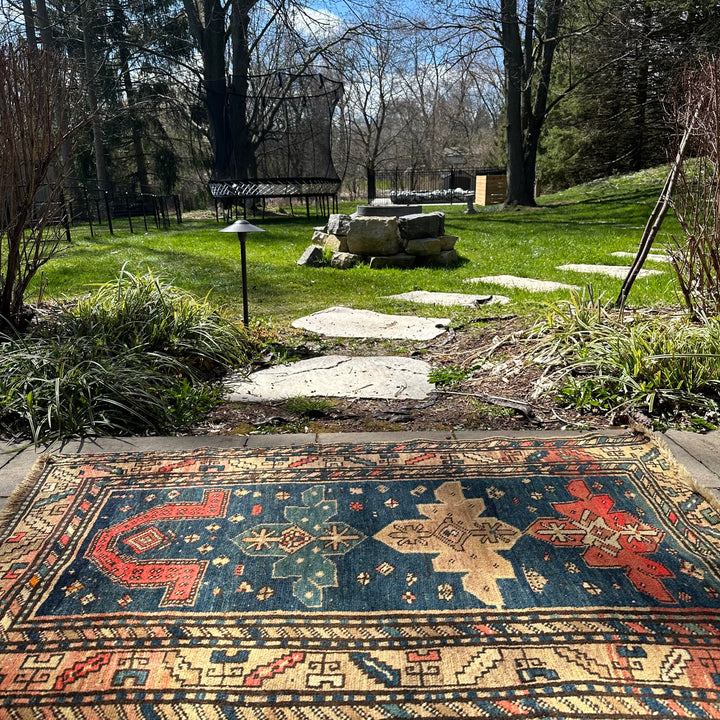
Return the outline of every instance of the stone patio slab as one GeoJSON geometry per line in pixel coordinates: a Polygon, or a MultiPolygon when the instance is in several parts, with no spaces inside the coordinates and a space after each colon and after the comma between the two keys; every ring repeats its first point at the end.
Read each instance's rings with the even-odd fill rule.
{"type": "Polygon", "coordinates": [[[477,283],[481,282],[500,285],[509,288],[526,290],[534,292],[548,292],[562,289],[577,290],[582,289],[578,286],[554,281],[550,281],[509,275],[500,275],[496,276],[487,276],[465,280],[466,283],[477,283]]]}
{"type": "Polygon", "coordinates": [[[279,401],[295,397],[337,397],[367,399],[380,399],[419,400],[424,399],[435,390],[435,386],[428,382],[429,364],[420,360],[398,356],[380,356],[354,357],[337,355],[317,357],[284,365],[278,365],[253,373],[247,378],[229,382],[230,401],[247,402],[279,401]]]}
{"type": "MultiPolygon", "coordinates": [[[[628,274],[631,268],[624,266],[603,265],[581,264],[566,264],[568,265],[557,266],[556,269],[590,274],[601,274],[612,277],[624,279],[628,274]]],[[[641,269],[636,277],[641,278],[654,275],[662,274],[662,271],[646,269],[641,269]]]]}
{"type": "Polygon", "coordinates": [[[331,337],[354,337],[419,340],[430,340],[445,332],[450,322],[450,318],[428,318],[382,314],[367,310],[360,310],[340,306],[328,308],[292,322],[293,327],[307,330],[331,337]]]}
{"type": "MultiPolygon", "coordinates": [[[[651,261],[669,263],[670,261],[669,256],[663,254],[659,254],[649,253],[646,259],[651,261]]],[[[610,254],[613,256],[617,257],[636,258],[636,253],[627,252],[623,251],[617,251],[610,254]]]]}
{"type": "Polygon", "coordinates": [[[499,295],[478,295],[459,293],[449,293],[425,291],[412,291],[404,293],[383,297],[386,299],[400,300],[418,303],[439,305],[444,306],[460,306],[473,307],[485,305],[500,304],[506,304],[510,302],[509,298],[499,295]]]}

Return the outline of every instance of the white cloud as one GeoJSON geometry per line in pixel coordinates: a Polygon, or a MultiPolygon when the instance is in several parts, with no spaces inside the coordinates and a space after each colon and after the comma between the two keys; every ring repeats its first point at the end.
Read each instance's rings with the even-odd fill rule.
{"type": "Polygon", "coordinates": [[[303,35],[325,40],[339,33],[344,25],[343,20],[338,16],[326,10],[306,7],[302,8],[296,8],[293,13],[292,21],[296,31],[303,35]]]}

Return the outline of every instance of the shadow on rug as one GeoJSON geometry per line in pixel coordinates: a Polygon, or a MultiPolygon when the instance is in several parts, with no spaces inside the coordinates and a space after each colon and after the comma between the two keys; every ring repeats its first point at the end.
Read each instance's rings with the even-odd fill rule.
{"type": "Polygon", "coordinates": [[[649,439],[629,436],[348,445],[157,454],[147,453],[57,457],[46,462],[11,500],[0,534],[0,718],[164,718],[346,719],[519,717],[538,718],[720,718],[720,515],[712,503],[693,491],[679,467],[649,439]]]}

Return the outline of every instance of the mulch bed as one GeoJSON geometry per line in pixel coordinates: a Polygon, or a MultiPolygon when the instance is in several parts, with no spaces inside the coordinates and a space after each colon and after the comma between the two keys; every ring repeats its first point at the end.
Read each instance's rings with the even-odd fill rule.
{"type": "Polygon", "coordinates": [[[451,386],[438,386],[438,392],[425,401],[366,400],[331,398],[325,407],[300,414],[292,412],[284,402],[260,403],[223,403],[202,424],[192,429],[193,434],[236,434],[259,433],[419,431],[603,429],[613,426],[613,418],[603,414],[584,414],[559,404],[544,377],[544,368],[532,362],[532,343],[523,332],[527,327],[527,321],[513,316],[500,318],[486,318],[451,331],[429,342],[373,340],[320,340],[311,333],[296,332],[292,337],[295,354],[306,357],[324,354],[371,355],[401,354],[421,358],[436,368],[473,369],[470,376],[451,386]]]}

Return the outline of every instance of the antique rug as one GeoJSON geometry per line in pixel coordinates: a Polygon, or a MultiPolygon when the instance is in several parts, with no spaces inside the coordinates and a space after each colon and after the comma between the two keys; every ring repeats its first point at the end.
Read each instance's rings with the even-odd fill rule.
{"type": "Polygon", "coordinates": [[[695,492],[681,470],[653,440],[630,434],[568,438],[395,443],[71,456],[47,459],[11,500],[0,529],[0,719],[153,720],[157,719],[378,720],[401,718],[720,718],[720,515],[714,502],[695,492]]]}

